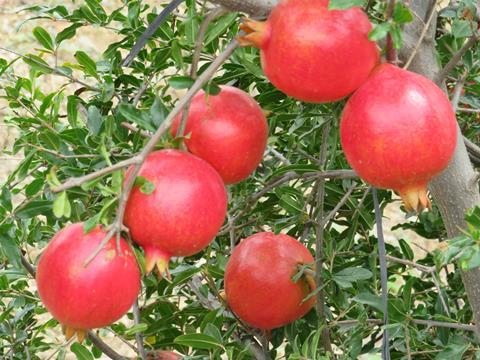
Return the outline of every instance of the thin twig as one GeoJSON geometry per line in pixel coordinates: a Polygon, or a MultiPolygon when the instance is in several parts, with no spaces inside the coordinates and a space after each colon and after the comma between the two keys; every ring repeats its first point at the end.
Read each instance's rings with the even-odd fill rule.
{"type": "Polygon", "coordinates": [[[193,79],[197,79],[197,74],[198,66],[200,59],[201,53],[203,46],[203,42],[210,23],[217,18],[227,13],[227,10],[222,7],[217,7],[211,11],[206,15],[199,28],[197,36],[195,42],[195,46],[192,58],[192,62],[191,66],[190,75],[193,79]]]}
{"type": "Polygon", "coordinates": [[[462,107],[458,107],[457,110],[458,111],[468,113],[480,113],[480,109],[474,109],[462,107]]]}
{"type": "MultiPolygon", "coordinates": [[[[435,327],[456,329],[461,330],[470,331],[475,332],[475,325],[456,323],[443,322],[437,321],[417,319],[409,319],[410,322],[419,325],[423,325],[429,327],[435,327]]],[[[347,326],[356,325],[363,322],[358,320],[345,320],[341,321],[334,321],[329,324],[329,326],[347,326]]],[[[382,325],[383,320],[379,319],[368,319],[364,321],[369,325],[382,325]]]]}
{"type": "Polygon", "coordinates": [[[434,81],[437,85],[440,85],[448,74],[452,71],[463,56],[476,42],[480,36],[477,34],[473,34],[468,40],[452,57],[449,61],[439,73],[435,76],[434,81]]]}
{"type": "MultiPolygon", "coordinates": [[[[135,331],[135,336],[137,345],[138,353],[140,356],[142,360],[146,360],[146,354],[142,336],[141,332],[137,331],[136,333],[135,331]]],[[[141,322],[141,317],[139,309],[138,300],[137,298],[133,306],[132,310],[134,318],[134,324],[138,326],[141,322]]]]}
{"type": "MultiPolygon", "coordinates": [[[[316,204],[317,212],[316,221],[317,225],[316,229],[315,254],[315,261],[316,267],[315,276],[316,286],[321,289],[316,293],[316,308],[319,328],[322,328],[321,339],[321,344],[324,350],[333,354],[333,351],[330,338],[329,328],[324,326],[326,321],[325,310],[325,302],[324,281],[322,274],[323,268],[323,260],[324,254],[323,250],[324,234],[324,224],[325,226],[324,215],[325,185],[325,178],[321,178],[317,180],[317,195],[316,204]]],[[[328,139],[331,127],[330,122],[324,124],[322,131],[320,154],[318,162],[321,169],[325,168],[326,162],[328,155],[328,139]]]]}
{"type": "Polygon", "coordinates": [[[107,356],[111,359],[114,360],[127,360],[127,358],[119,354],[115,351],[102,340],[92,331],[88,331],[87,336],[90,341],[107,356]]]}
{"type": "Polygon", "coordinates": [[[357,184],[354,181],[350,186],[347,191],[341,199],[327,216],[324,217],[321,224],[318,225],[322,226],[325,226],[330,220],[334,218],[336,214],[340,209],[348,200],[353,192],[357,184]]]}
{"type": "Polygon", "coordinates": [[[436,12],[436,7],[439,0],[435,0],[435,1],[431,8],[429,16],[427,21],[424,25],[422,32],[416,43],[414,48],[403,68],[408,69],[415,57],[424,39],[432,21],[436,12]]]}
{"type": "Polygon", "coordinates": [[[413,267],[423,272],[428,273],[431,275],[438,293],[443,308],[446,314],[450,316],[450,312],[447,303],[444,298],[441,289],[440,283],[436,275],[436,269],[433,265],[431,267],[419,264],[416,262],[411,261],[394,257],[387,255],[386,258],[389,261],[409,266],[413,267]]]}
{"type": "Polygon", "coordinates": [[[172,0],[157,16],[140,37],[122,63],[122,67],[129,66],[137,55],[143,48],[147,42],[153,35],[161,25],[168,17],[184,0],[172,0]]]}
{"type": "MultiPolygon", "coordinates": [[[[233,218],[235,222],[251,209],[252,206],[266,194],[273,189],[284,183],[294,180],[300,179],[307,180],[314,180],[322,178],[327,179],[346,179],[357,178],[358,176],[353,170],[341,169],[340,170],[322,171],[299,174],[295,172],[289,172],[272,180],[265,185],[263,189],[253,194],[245,200],[243,207],[233,218]]],[[[220,235],[225,234],[229,227],[223,227],[219,233],[220,235]]],[[[238,208],[233,211],[239,210],[238,208]]]]}
{"type": "Polygon", "coordinates": [[[151,137],[152,135],[151,133],[145,130],[139,129],[133,125],[127,122],[121,122],[121,126],[132,131],[133,132],[139,133],[142,137],[151,137]]]}
{"type": "Polygon", "coordinates": [[[68,74],[46,64],[47,63],[40,62],[30,56],[24,55],[8,48],[0,47],[0,51],[1,50],[11,53],[29,61],[33,62],[39,65],[40,66],[48,68],[51,72],[55,74],[69,79],[72,83],[77,83],[92,91],[99,92],[102,90],[98,88],[90,85],[68,74]]]}
{"type": "MultiPolygon", "coordinates": [[[[398,62],[397,53],[396,48],[395,50],[393,39],[391,34],[390,31],[387,35],[386,42],[386,58],[388,62],[395,64],[398,62]]],[[[387,21],[391,19],[393,15],[393,11],[394,11],[396,0],[389,0],[386,11],[386,17],[387,21]]]]}
{"type": "Polygon", "coordinates": [[[451,102],[453,110],[456,112],[465,83],[466,80],[468,76],[469,72],[468,70],[465,70],[461,77],[458,79],[454,89],[451,102]]]}
{"type": "Polygon", "coordinates": [[[52,192],[56,193],[67,190],[71,188],[79,186],[85,183],[100,177],[122,169],[135,164],[140,163],[140,159],[139,154],[131,158],[121,161],[111,166],[107,167],[86,175],[80,177],[70,178],[68,179],[62,184],[53,188],[52,187],[52,192]]]}
{"type": "Polygon", "coordinates": [[[279,160],[286,165],[291,165],[291,162],[282,154],[274,148],[272,146],[268,146],[266,152],[270,153],[279,160]]]}
{"type": "Polygon", "coordinates": [[[435,267],[430,267],[423,265],[419,264],[415,262],[403,259],[398,258],[388,255],[386,255],[386,259],[389,261],[409,266],[413,267],[423,272],[430,273],[435,272],[435,267]]]}
{"type": "Polygon", "coordinates": [[[76,158],[94,158],[98,157],[98,155],[88,154],[76,154],[68,155],[57,152],[53,150],[47,149],[43,147],[33,144],[30,143],[26,145],[32,147],[42,152],[45,152],[55,156],[59,158],[65,159],[76,158]]]}

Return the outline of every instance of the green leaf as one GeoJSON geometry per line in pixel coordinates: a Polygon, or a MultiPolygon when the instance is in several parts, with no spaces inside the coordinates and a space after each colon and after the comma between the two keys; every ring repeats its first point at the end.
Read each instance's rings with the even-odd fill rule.
{"type": "Polygon", "coordinates": [[[169,111],[168,110],[165,106],[162,101],[159,97],[155,97],[155,99],[150,111],[151,122],[158,128],[163,122],[168,115],[169,111]]]}
{"type": "Polygon", "coordinates": [[[193,85],[194,81],[191,77],[183,76],[173,76],[168,79],[168,81],[169,85],[175,89],[182,89],[189,88],[193,85]]]}
{"type": "Polygon", "coordinates": [[[237,20],[237,13],[230,13],[227,15],[222,17],[217,21],[215,22],[213,26],[209,27],[209,29],[205,38],[204,45],[205,47],[218,38],[221,34],[225,33],[230,26],[237,20]]]}
{"type": "Polygon", "coordinates": [[[393,24],[390,31],[392,37],[393,43],[395,49],[399,49],[403,46],[403,42],[402,29],[397,24],[393,24]]]}
{"type": "Polygon", "coordinates": [[[43,28],[39,26],[38,26],[33,29],[33,34],[34,36],[41,45],[45,48],[49,50],[54,51],[54,44],[53,40],[48,32],[43,28]]]}
{"type": "Polygon", "coordinates": [[[95,106],[91,105],[88,109],[88,114],[87,125],[88,129],[92,132],[93,135],[99,135],[102,124],[102,116],[99,109],[95,106]]]}
{"type": "Polygon", "coordinates": [[[461,38],[470,36],[473,34],[471,25],[470,21],[464,20],[459,20],[457,19],[453,21],[452,28],[452,34],[453,34],[455,38],[461,38]]]}
{"type": "Polygon", "coordinates": [[[74,24],[66,28],[57,34],[57,35],[55,39],[57,44],[59,44],[64,41],[73,38],[76,34],[77,29],[83,26],[82,24],[78,23],[74,23],[74,24]]]}
{"type": "Polygon", "coordinates": [[[156,129],[152,124],[152,120],[149,113],[145,111],[142,111],[136,108],[131,104],[127,104],[123,103],[118,106],[118,114],[124,117],[128,121],[137,124],[142,128],[151,131],[155,131],[156,129]]]}
{"type": "Polygon", "coordinates": [[[70,349],[76,356],[78,360],[94,360],[94,358],[90,351],[84,346],[76,342],[71,345],[70,349]]]}
{"type": "Polygon", "coordinates": [[[95,63],[89,56],[89,55],[82,51],[77,51],[74,55],[78,62],[84,69],[85,73],[93,77],[98,78],[98,76],[95,63]]]}
{"type": "Polygon", "coordinates": [[[66,191],[62,191],[57,197],[54,202],[53,207],[53,211],[54,215],[58,218],[60,218],[64,216],[68,219],[71,215],[71,207],[66,191]]]}
{"type": "Polygon", "coordinates": [[[180,335],[174,339],[174,343],[185,346],[191,347],[195,349],[202,349],[207,350],[219,348],[223,348],[222,343],[215,338],[211,336],[203,334],[197,333],[192,334],[180,335]]]}
{"type": "Polygon", "coordinates": [[[27,55],[22,58],[24,62],[28,65],[33,69],[41,73],[46,74],[51,74],[54,70],[49,66],[47,62],[41,58],[35,55],[27,55]]]}
{"type": "Polygon", "coordinates": [[[218,95],[221,91],[221,89],[219,85],[218,85],[213,81],[209,81],[203,88],[206,94],[209,95],[214,96],[218,95]]]}
{"type": "Polygon", "coordinates": [[[353,298],[353,300],[362,304],[368,305],[373,307],[380,311],[381,312],[383,312],[383,308],[382,301],[380,297],[369,292],[362,292],[353,298]]]}
{"type": "Polygon", "coordinates": [[[393,16],[393,20],[398,24],[402,24],[411,22],[413,20],[413,16],[409,8],[405,6],[402,2],[397,2],[394,9],[393,16]]]}
{"type": "Polygon", "coordinates": [[[373,30],[370,31],[368,38],[373,41],[377,41],[382,39],[386,37],[391,28],[391,23],[387,22],[379,24],[375,25],[373,30]]]}
{"type": "Polygon", "coordinates": [[[149,195],[153,193],[155,189],[155,185],[147,179],[141,176],[137,176],[135,180],[134,185],[136,187],[140,187],[140,191],[145,194],[149,195]]]}
{"type": "Polygon", "coordinates": [[[328,9],[331,10],[336,10],[334,9],[341,10],[348,9],[352,7],[362,7],[364,4],[364,0],[330,0],[328,9]]]}
{"type": "Polygon", "coordinates": [[[71,95],[67,97],[67,117],[69,124],[73,127],[77,126],[78,113],[78,109],[77,107],[80,100],[77,96],[71,95]]]}
{"type": "Polygon", "coordinates": [[[454,360],[459,359],[457,360],[463,359],[464,354],[471,345],[463,339],[457,337],[450,343],[448,345],[445,349],[436,356],[436,360],[454,360]]]}
{"type": "Polygon", "coordinates": [[[52,202],[48,200],[36,200],[38,201],[33,201],[23,206],[15,212],[16,216],[21,219],[27,219],[32,218],[38,215],[48,216],[50,211],[52,210],[52,202]]]}
{"type": "Polygon", "coordinates": [[[344,288],[348,288],[352,286],[352,283],[358,281],[363,280],[370,279],[373,275],[371,271],[367,269],[358,267],[350,267],[344,269],[337,273],[333,274],[332,278],[338,285],[344,288]]]}
{"type": "Polygon", "coordinates": [[[132,335],[136,333],[141,333],[148,329],[148,325],[144,323],[140,323],[131,327],[124,332],[125,335],[132,335]]]}

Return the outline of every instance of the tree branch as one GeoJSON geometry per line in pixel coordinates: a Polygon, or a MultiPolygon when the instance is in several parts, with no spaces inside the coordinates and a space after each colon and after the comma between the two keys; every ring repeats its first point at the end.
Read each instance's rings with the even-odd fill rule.
{"type": "Polygon", "coordinates": [[[267,16],[270,12],[281,0],[208,0],[212,3],[219,4],[232,11],[237,11],[246,13],[259,18],[263,18],[267,16]]]}
{"type": "Polygon", "coordinates": [[[477,34],[473,34],[469,39],[462,47],[461,49],[457,51],[441,71],[435,76],[434,81],[437,85],[441,85],[448,74],[452,71],[463,56],[476,42],[480,36],[477,34]]]}
{"type": "Polygon", "coordinates": [[[415,57],[428,31],[430,27],[432,21],[435,17],[436,11],[436,7],[438,3],[441,0],[435,0],[434,4],[431,6],[431,10],[427,21],[424,26],[422,30],[422,32],[410,56],[405,64],[403,68],[408,69],[415,57]]]}
{"type": "MultiPolygon", "coordinates": [[[[323,260],[324,254],[323,249],[325,220],[324,215],[325,185],[325,179],[320,177],[317,181],[317,195],[316,204],[317,212],[316,221],[317,225],[316,230],[315,253],[315,261],[316,267],[315,276],[316,286],[321,289],[316,293],[316,308],[318,320],[318,327],[322,328],[321,339],[321,344],[325,351],[333,354],[333,351],[330,338],[329,328],[323,325],[326,323],[325,308],[325,302],[324,281],[322,274],[323,270],[323,260]]],[[[323,169],[326,165],[328,154],[328,140],[330,132],[330,121],[324,124],[322,131],[320,154],[318,163],[320,168],[323,169]]]]}

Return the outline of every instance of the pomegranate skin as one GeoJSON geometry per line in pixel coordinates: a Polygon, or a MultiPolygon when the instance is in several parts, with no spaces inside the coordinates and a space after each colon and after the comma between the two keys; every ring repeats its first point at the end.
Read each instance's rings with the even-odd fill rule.
{"type": "Polygon", "coordinates": [[[267,21],[263,23],[248,20],[240,27],[249,34],[240,38],[241,45],[252,45],[261,49],[261,61],[264,72],[273,85],[286,94],[300,100],[315,103],[333,102],[344,98],[359,88],[380,60],[377,44],[367,38],[372,27],[367,16],[361,8],[356,7],[345,10],[328,10],[329,0],[283,0],[273,9],[267,21]]]}
{"type": "Polygon", "coordinates": [[[166,271],[169,258],[173,256],[189,256],[197,253],[204,249],[214,238],[224,221],[226,215],[227,197],[223,181],[215,170],[205,161],[193,155],[183,151],[170,149],[152,152],[147,158],[139,171],[138,175],[153,183],[156,189],[150,194],[145,194],[141,192],[139,187],[134,187],[127,202],[124,219],[124,223],[128,226],[133,240],[144,248],[146,255],[146,263],[147,271],[151,271],[156,266],[160,274],[166,271]]]}
{"type": "Polygon", "coordinates": [[[252,326],[261,329],[267,330],[283,326],[305,315],[313,306],[315,302],[315,296],[302,303],[302,300],[315,288],[313,278],[307,279],[299,279],[296,284],[291,279],[298,271],[298,265],[313,263],[314,260],[308,249],[295,239],[287,235],[282,234],[276,235],[270,232],[261,232],[244,239],[239,246],[235,248],[227,265],[224,281],[227,302],[234,313],[241,319],[252,326]]]}
{"type": "Polygon", "coordinates": [[[156,350],[158,351],[154,351],[147,353],[147,360],[179,360],[183,358],[184,357],[172,351],[160,350],[156,350]]]}
{"type": "Polygon", "coordinates": [[[65,332],[69,338],[76,332],[81,342],[86,330],[107,326],[121,318],[132,306],[140,291],[140,272],[134,254],[124,239],[120,239],[120,256],[117,252],[116,238],[112,237],[93,260],[85,266],[85,262],[95,251],[107,234],[105,230],[97,227],[85,235],[83,231],[83,223],[75,223],[64,228],[55,235],[41,256],[38,265],[36,277],[38,290],[42,302],[49,311],[64,327],[65,332]]]}
{"type": "MultiPolygon", "coordinates": [[[[238,183],[251,175],[262,160],[268,137],[268,125],[264,113],[255,100],[242,90],[229,86],[221,86],[221,92],[216,95],[207,95],[202,90],[194,97],[189,110],[186,126],[185,134],[190,134],[189,138],[184,141],[190,152],[210,163],[218,172],[226,184],[238,183]]],[[[176,135],[182,115],[178,115],[171,129],[171,135],[176,135]]]]}
{"type": "Polygon", "coordinates": [[[438,86],[428,79],[422,76],[389,64],[381,64],[365,84],[350,98],[345,107],[342,116],[340,133],[342,146],[347,159],[354,170],[365,180],[376,187],[396,190],[402,196],[407,209],[420,211],[430,205],[426,194],[428,182],[447,167],[455,149],[457,138],[457,125],[454,112],[447,97],[438,86]]]}

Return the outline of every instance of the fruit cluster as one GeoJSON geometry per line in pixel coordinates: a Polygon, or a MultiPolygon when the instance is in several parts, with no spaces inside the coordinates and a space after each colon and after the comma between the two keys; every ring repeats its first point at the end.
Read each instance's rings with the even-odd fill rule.
{"type": "MultiPolygon", "coordinates": [[[[245,33],[239,37],[240,44],[260,47],[262,66],[265,74],[278,89],[299,100],[317,103],[337,101],[351,95],[345,106],[341,121],[341,142],[347,160],[360,177],[374,186],[396,190],[404,201],[406,209],[420,211],[429,206],[427,183],[449,165],[457,140],[457,126],[454,113],[445,94],[431,80],[389,64],[381,63],[378,46],[367,38],[372,25],[360,7],[343,10],[328,10],[328,0],[283,0],[273,11],[266,22],[247,20],[240,25],[245,33]]],[[[124,221],[134,242],[144,249],[147,273],[155,269],[160,276],[168,274],[169,258],[190,256],[201,251],[214,239],[225,219],[227,208],[226,184],[238,183],[252,174],[262,159],[268,136],[268,125],[262,109],[247,93],[229,86],[223,86],[217,95],[200,93],[195,96],[186,117],[186,151],[171,149],[155,151],[148,156],[138,174],[139,183],[152,185],[134,187],[127,202],[124,221]]],[[[38,290],[44,305],[63,326],[67,338],[76,334],[81,341],[88,329],[106,326],[117,320],[131,307],[139,293],[141,276],[133,250],[123,238],[112,237],[94,258],[89,258],[108,233],[99,227],[85,234],[82,224],[73,224],[60,231],[52,240],[39,260],[37,276],[38,290]]],[[[234,249],[226,269],[224,282],[227,304],[239,319],[256,328],[267,330],[285,325],[305,315],[314,305],[315,297],[309,296],[316,287],[312,275],[304,275],[296,282],[292,278],[302,266],[315,264],[310,251],[298,241],[286,235],[266,232],[252,235],[234,249]]],[[[170,129],[174,137],[182,120],[181,114],[170,129]]]]}

